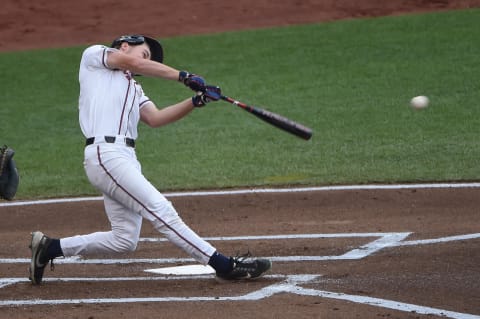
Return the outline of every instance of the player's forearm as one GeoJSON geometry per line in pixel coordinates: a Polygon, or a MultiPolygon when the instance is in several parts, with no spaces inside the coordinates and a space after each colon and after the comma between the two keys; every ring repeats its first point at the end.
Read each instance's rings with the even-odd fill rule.
{"type": "Polygon", "coordinates": [[[179,77],[179,70],[176,69],[167,65],[156,62],[149,60],[145,60],[139,59],[134,61],[130,66],[129,71],[135,74],[140,74],[146,76],[155,77],[178,81],[179,77]]]}
{"type": "Polygon", "coordinates": [[[114,69],[127,70],[135,74],[172,80],[179,80],[179,71],[174,68],[167,65],[150,60],[146,59],[141,59],[134,57],[128,55],[120,52],[110,52],[108,59],[108,64],[110,68],[114,69]]]}
{"type": "Polygon", "coordinates": [[[173,105],[161,109],[149,110],[142,117],[142,121],[151,127],[160,127],[179,120],[190,113],[194,107],[190,98],[183,101],[173,105]]]}

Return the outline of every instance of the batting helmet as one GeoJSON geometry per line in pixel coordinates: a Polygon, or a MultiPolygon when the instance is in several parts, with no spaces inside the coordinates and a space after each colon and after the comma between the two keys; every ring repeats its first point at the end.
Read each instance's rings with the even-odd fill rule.
{"type": "Polygon", "coordinates": [[[156,40],[152,38],[146,36],[140,35],[123,35],[113,41],[111,47],[113,48],[117,48],[122,44],[120,43],[126,42],[132,45],[138,45],[142,44],[146,42],[150,49],[151,53],[151,59],[158,62],[163,63],[163,49],[160,43],[156,40]]]}

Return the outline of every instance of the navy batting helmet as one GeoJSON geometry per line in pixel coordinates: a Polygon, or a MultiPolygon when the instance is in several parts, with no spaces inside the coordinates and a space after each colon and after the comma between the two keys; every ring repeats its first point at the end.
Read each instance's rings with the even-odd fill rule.
{"type": "Polygon", "coordinates": [[[113,41],[111,47],[117,48],[122,44],[120,43],[126,42],[132,45],[138,45],[142,44],[146,42],[150,49],[151,53],[151,59],[158,62],[163,63],[163,49],[160,43],[156,40],[152,38],[146,36],[140,35],[123,35],[113,41]]]}

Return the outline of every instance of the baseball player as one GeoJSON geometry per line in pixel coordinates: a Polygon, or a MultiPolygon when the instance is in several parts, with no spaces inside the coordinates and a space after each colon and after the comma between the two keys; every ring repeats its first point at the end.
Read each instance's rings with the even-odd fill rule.
{"type": "Polygon", "coordinates": [[[30,268],[30,281],[36,285],[41,283],[46,265],[58,257],[80,255],[85,256],[101,253],[118,253],[134,251],[138,242],[143,218],[151,222],[155,229],[201,264],[213,266],[219,279],[234,280],[259,277],[271,268],[271,260],[242,257],[228,257],[218,252],[212,245],[201,238],[185,224],[169,201],[143,175],[135,151],[138,121],[142,121],[152,128],[166,125],[182,118],[194,110],[220,98],[221,91],[219,87],[206,85],[203,78],[185,71],[180,71],[163,64],[163,50],[161,44],[153,38],[140,35],[126,35],[115,39],[110,47],[95,45],[88,47],[82,54],[79,72],[80,93],[79,100],[79,122],[86,141],[84,153],[84,168],[90,183],[103,193],[105,211],[111,224],[111,230],[58,239],[48,237],[39,231],[33,232],[30,246],[32,253],[30,268]],[[179,81],[196,92],[194,96],[170,106],[160,109],[146,96],[141,86],[136,80],[136,75],[141,75],[179,81]]]}

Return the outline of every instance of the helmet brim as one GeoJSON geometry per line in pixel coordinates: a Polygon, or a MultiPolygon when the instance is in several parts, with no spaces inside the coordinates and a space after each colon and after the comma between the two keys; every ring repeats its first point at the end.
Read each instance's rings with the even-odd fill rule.
{"type": "Polygon", "coordinates": [[[151,60],[153,60],[160,63],[163,63],[163,49],[160,43],[156,40],[152,38],[145,36],[144,35],[145,40],[147,43],[150,49],[151,53],[151,60]]]}

